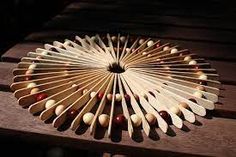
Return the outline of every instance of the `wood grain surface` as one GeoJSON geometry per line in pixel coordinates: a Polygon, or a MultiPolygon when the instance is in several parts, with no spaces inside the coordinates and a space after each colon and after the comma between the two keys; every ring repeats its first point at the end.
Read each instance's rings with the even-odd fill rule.
{"type": "Polygon", "coordinates": [[[43,44],[41,43],[29,42],[25,42],[23,43],[19,43],[14,46],[11,48],[5,53],[1,56],[2,61],[13,62],[19,62],[22,57],[22,56],[26,56],[27,53],[31,51],[35,51],[36,47],[37,48],[43,47],[43,44]]]}
{"type": "Polygon", "coordinates": [[[53,128],[51,124],[45,124],[37,117],[33,117],[26,109],[22,109],[18,104],[12,93],[4,92],[0,92],[0,96],[5,98],[0,103],[1,112],[0,117],[0,125],[1,127],[0,132],[14,135],[18,135],[26,140],[38,140],[41,142],[51,142],[64,145],[69,145],[73,147],[97,150],[101,150],[110,152],[113,151],[119,153],[137,154],[144,155],[152,155],[155,153],[162,155],[172,156],[184,154],[216,156],[234,156],[236,149],[235,150],[236,140],[232,136],[236,130],[236,123],[229,119],[210,117],[207,119],[201,117],[197,117],[198,122],[195,124],[184,123],[186,125],[182,131],[172,126],[172,131],[167,135],[163,134],[159,129],[153,132],[152,138],[147,138],[145,134],[139,133],[137,136],[136,141],[129,138],[127,131],[122,132],[122,136],[119,140],[119,135],[110,139],[106,137],[95,138],[90,135],[87,129],[82,133],[78,133],[76,134],[70,130],[62,131],[58,131],[53,128]]]}

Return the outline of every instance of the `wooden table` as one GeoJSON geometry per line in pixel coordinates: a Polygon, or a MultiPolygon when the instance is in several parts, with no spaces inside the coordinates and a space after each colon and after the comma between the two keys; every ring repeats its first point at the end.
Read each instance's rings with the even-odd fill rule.
{"type": "MultiPolygon", "coordinates": [[[[151,6],[138,3],[131,6],[121,1],[112,1],[109,3],[97,3],[92,1],[88,3],[81,1],[71,4],[60,14],[45,24],[41,31],[35,32],[27,36],[24,41],[17,44],[2,55],[0,65],[0,129],[0,135],[16,136],[27,141],[32,141],[40,143],[54,144],[84,149],[140,156],[144,155],[173,156],[235,156],[236,150],[236,137],[234,136],[236,131],[236,69],[236,57],[235,53],[236,49],[236,23],[231,19],[236,17],[236,13],[229,9],[224,11],[221,7],[223,2],[217,2],[212,6],[211,10],[205,6],[197,10],[186,6],[182,6],[177,2],[169,4],[163,3],[162,1],[154,2],[151,6]],[[61,41],[66,38],[72,38],[77,35],[100,33],[107,33],[105,32],[117,33],[117,32],[134,34],[154,37],[166,41],[177,44],[189,49],[200,56],[206,58],[219,73],[222,84],[220,99],[214,112],[209,113],[207,117],[197,117],[197,124],[191,124],[185,122],[185,127],[181,130],[171,127],[171,133],[167,135],[162,133],[157,128],[157,134],[149,139],[142,133],[138,140],[130,139],[126,131],[122,131],[122,139],[118,140],[106,138],[106,136],[101,138],[90,136],[87,131],[75,133],[70,130],[58,131],[51,126],[40,121],[38,117],[30,115],[27,110],[20,107],[9,88],[12,80],[12,69],[17,66],[17,62],[30,51],[34,51],[38,47],[43,47],[44,43],[56,40],[61,41]],[[151,10],[156,10],[154,14],[151,10]]],[[[199,5],[196,1],[194,5],[199,5]]]]}

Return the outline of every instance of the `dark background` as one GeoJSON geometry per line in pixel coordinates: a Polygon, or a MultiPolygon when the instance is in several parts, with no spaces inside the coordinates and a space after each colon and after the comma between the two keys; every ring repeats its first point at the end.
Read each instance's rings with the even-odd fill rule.
{"type": "Polygon", "coordinates": [[[44,22],[48,20],[62,10],[69,2],[74,1],[72,0],[1,0],[0,3],[0,17],[1,21],[0,28],[0,50],[1,54],[6,50],[24,38],[27,34],[40,28],[44,22]]]}
{"type": "MultiPolygon", "coordinates": [[[[62,11],[65,6],[71,2],[76,1],[76,0],[0,0],[0,15],[1,21],[0,28],[0,54],[2,54],[9,48],[24,38],[25,36],[31,32],[39,30],[42,26],[42,24],[49,20],[58,13],[62,11]]],[[[227,20],[235,21],[236,8],[233,0],[199,0],[195,1],[187,0],[176,1],[172,0],[77,0],[78,1],[87,3],[104,4],[112,4],[119,5],[120,9],[125,8],[130,8],[130,12],[127,10],[127,19],[137,15],[140,16],[140,13],[145,15],[150,14],[154,14],[158,13],[160,16],[163,12],[164,15],[171,15],[171,11],[169,14],[165,10],[165,6],[169,10],[173,8],[173,10],[179,9],[181,16],[203,18],[208,17],[214,18],[214,16],[218,18],[218,15],[224,14],[223,15],[227,14],[227,16],[222,16],[224,20],[228,18],[227,20]],[[156,3],[160,3],[164,6],[156,8],[156,3]]],[[[113,18],[119,17],[119,10],[113,10],[117,12],[117,16],[113,18]]],[[[118,29],[113,31],[119,31],[118,29]]]]}

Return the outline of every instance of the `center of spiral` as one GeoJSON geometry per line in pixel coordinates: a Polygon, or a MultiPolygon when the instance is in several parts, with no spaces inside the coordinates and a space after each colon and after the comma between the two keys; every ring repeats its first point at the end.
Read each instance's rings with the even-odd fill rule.
{"type": "Polygon", "coordinates": [[[110,64],[109,64],[107,68],[107,70],[113,73],[121,73],[125,72],[125,68],[122,66],[121,66],[119,62],[117,63],[118,62],[114,62],[110,64]]]}

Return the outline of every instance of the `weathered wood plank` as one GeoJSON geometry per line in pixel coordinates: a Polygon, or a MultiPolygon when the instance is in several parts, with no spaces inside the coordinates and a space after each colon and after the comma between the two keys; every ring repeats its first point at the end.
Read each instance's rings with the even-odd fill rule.
{"type": "MultiPolygon", "coordinates": [[[[197,42],[186,40],[176,40],[164,38],[158,38],[156,39],[161,39],[163,43],[168,42],[174,44],[179,45],[184,48],[186,48],[202,57],[209,59],[213,59],[222,60],[222,59],[229,60],[236,60],[236,55],[235,57],[234,53],[236,50],[236,46],[234,45],[219,44],[215,43],[201,42],[197,42]]],[[[45,31],[36,32],[29,35],[25,38],[26,41],[43,42],[51,42],[55,40],[62,41],[67,38],[73,40],[75,35],[79,35],[83,36],[84,34],[93,35],[98,32],[91,31],[91,32],[86,31],[84,32],[80,31],[76,31],[56,30],[43,30],[45,31]]],[[[151,36],[155,38],[157,36],[151,36]]]]}
{"type": "Polygon", "coordinates": [[[83,36],[86,34],[89,35],[93,35],[96,33],[94,32],[88,32],[76,31],[62,30],[58,30],[54,29],[56,30],[45,30],[37,32],[32,33],[28,35],[25,39],[25,41],[42,42],[47,42],[47,43],[55,41],[55,40],[60,41],[64,41],[65,39],[69,39],[74,40],[74,39],[76,35],[83,36]]]}
{"type": "Polygon", "coordinates": [[[24,43],[19,43],[14,46],[11,48],[1,56],[2,61],[9,62],[19,62],[21,57],[26,56],[27,52],[33,51],[37,48],[43,47],[43,44],[42,43],[34,42],[22,42],[24,43]]]}
{"type": "Polygon", "coordinates": [[[2,134],[6,134],[14,136],[18,135],[21,138],[25,138],[25,140],[36,141],[40,142],[60,144],[64,146],[76,147],[86,149],[121,153],[133,155],[152,155],[157,154],[161,156],[182,156],[188,154],[188,155],[221,156],[233,156],[236,152],[236,140],[234,134],[236,130],[236,125],[235,120],[211,117],[213,119],[205,119],[197,116],[199,122],[195,125],[193,124],[185,123],[186,126],[184,130],[180,130],[173,127],[172,133],[169,135],[162,134],[158,128],[152,139],[148,138],[144,135],[139,134],[139,140],[137,141],[130,139],[126,131],[122,132],[122,140],[118,141],[117,136],[112,139],[117,141],[112,141],[106,137],[98,139],[91,137],[87,131],[78,135],[70,130],[62,131],[60,132],[55,129],[49,124],[45,124],[38,119],[38,118],[31,115],[24,109],[17,105],[16,99],[13,97],[12,93],[4,92],[0,92],[0,98],[4,98],[0,103],[0,131],[2,134]]]}
{"type": "Polygon", "coordinates": [[[221,88],[219,100],[219,103],[216,104],[216,110],[214,111],[214,115],[217,116],[221,117],[234,118],[236,119],[236,98],[235,100],[236,92],[236,86],[232,85],[227,85],[223,84],[221,88]]]}
{"type": "Polygon", "coordinates": [[[98,17],[95,15],[93,17],[97,19],[90,18],[86,16],[75,17],[59,15],[44,25],[45,28],[56,29],[73,30],[78,31],[90,31],[99,30],[100,32],[119,31],[129,33],[131,34],[148,35],[165,38],[185,40],[202,41],[220,43],[235,44],[236,38],[236,33],[230,31],[222,30],[210,30],[193,28],[170,26],[159,24],[152,25],[148,25],[133,23],[124,22],[124,23],[113,21],[107,22],[106,18],[102,17],[98,17]]]}
{"type": "Polygon", "coordinates": [[[160,38],[164,43],[167,42],[171,43],[175,45],[180,45],[181,47],[189,49],[190,51],[199,55],[200,56],[210,60],[222,60],[235,61],[236,59],[236,57],[234,53],[234,50],[236,50],[236,46],[235,45],[219,44],[214,43],[190,41],[188,40],[171,39],[163,38],[165,39],[160,38]]]}
{"type": "Polygon", "coordinates": [[[234,62],[217,61],[207,60],[211,65],[212,67],[216,69],[220,77],[221,78],[219,78],[222,83],[228,84],[232,84],[236,85],[236,72],[235,67],[236,69],[236,63],[234,62]]]}
{"type": "Polygon", "coordinates": [[[0,62],[0,87],[1,90],[10,90],[10,84],[12,83],[13,75],[12,70],[18,65],[14,63],[6,63],[0,62]]]}

